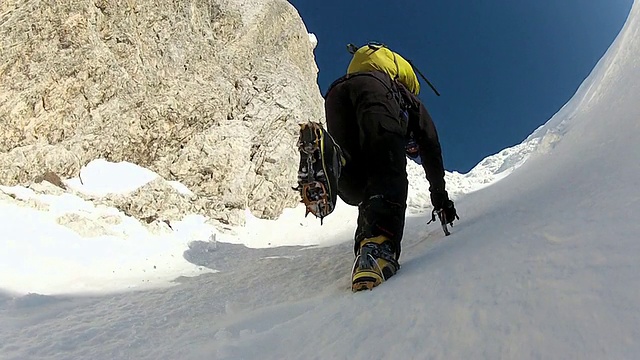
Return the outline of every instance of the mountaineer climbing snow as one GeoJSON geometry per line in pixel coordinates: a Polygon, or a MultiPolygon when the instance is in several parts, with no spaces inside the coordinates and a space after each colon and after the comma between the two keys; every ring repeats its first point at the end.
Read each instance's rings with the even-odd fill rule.
{"type": "MultiPolygon", "coordinates": [[[[352,291],[358,291],[378,286],[398,271],[404,225],[408,186],[406,167],[406,157],[422,164],[430,187],[431,202],[443,225],[452,224],[457,217],[456,210],[445,189],[444,170],[441,148],[435,126],[426,108],[417,97],[420,87],[413,65],[383,44],[370,43],[358,48],[350,44],[348,48],[353,56],[346,75],[336,80],[330,87],[325,97],[326,131],[321,124],[312,122],[301,124],[299,141],[300,161],[297,187],[307,211],[322,219],[334,210],[338,195],[347,204],[358,207],[359,211],[354,247],[355,260],[352,272],[352,291]]],[[[424,80],[437,92],[423,75],[424,80]]]]}

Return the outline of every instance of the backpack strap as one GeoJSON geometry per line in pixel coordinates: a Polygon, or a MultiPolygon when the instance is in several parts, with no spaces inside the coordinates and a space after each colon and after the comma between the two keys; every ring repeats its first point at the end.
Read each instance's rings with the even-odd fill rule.
{"type": "Polygon", "coordinates": [[[407,59],[407,61],[411,66],[415,72],[416,72],[420,75],[422,79],[424,79],[426,83],[427,83],[437,96],[441,96],[441,95],[434,86],[412,62],[412,61],[407,59]]]}

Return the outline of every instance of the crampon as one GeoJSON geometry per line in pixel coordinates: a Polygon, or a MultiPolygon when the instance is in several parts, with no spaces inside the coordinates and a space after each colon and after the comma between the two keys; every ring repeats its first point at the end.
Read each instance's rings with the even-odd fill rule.
{"type": "Polygon", "coordinates": [[[305,204],[306,210],[305,216],[311,213],[322,220],[334,210],[337,198],[337,181],[344,161],[340,150],[331,137],[318,123],[309,122],[300,126],[300,134],[298,142],[298,147],[300,155],[300,164],[298,172],[298,185],[294,190],[299,191],[301,196],[301,202],[305,204]]]}

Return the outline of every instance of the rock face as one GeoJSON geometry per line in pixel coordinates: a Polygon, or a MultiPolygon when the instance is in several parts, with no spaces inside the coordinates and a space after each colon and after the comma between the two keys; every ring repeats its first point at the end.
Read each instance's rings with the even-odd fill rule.
{"type": "Polygon", "coordinates": [[[317,69],[307,31],[296,10],[286,0],[84,0],[40,1],[2,0],[0,8],[0,184],[10,185],[28,183],[49,170],[63,177],[75,176],[83,165],[98,157],[113,161],[129,161],[153,170],[168,180],[179,180],[207,202],[208,216],[236,223],[238,211],[248,208],[257,216],[268,218],[276,217],[285,206],[295,206],[298,196],[289,188],[295,183],[297,167],[296,136],[299,122],[323,119],[322,97],[317,86],[317,69]]]}

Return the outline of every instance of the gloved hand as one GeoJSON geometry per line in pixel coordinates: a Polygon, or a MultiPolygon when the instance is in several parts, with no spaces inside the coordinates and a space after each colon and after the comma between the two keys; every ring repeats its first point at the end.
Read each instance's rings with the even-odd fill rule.
{"type": "Polygon", "coordinates": [[[443,204],[441,208],[442,209],[436,209],[444,212],[445,218],[445,223],[450,224],[452,224],[455,219],[459,220],[453,201],[447,199],[443,204]]]}

